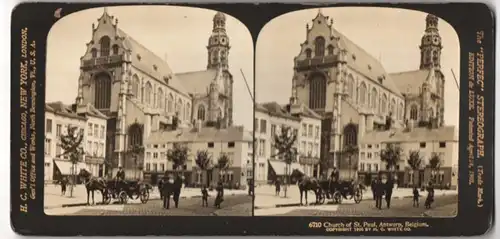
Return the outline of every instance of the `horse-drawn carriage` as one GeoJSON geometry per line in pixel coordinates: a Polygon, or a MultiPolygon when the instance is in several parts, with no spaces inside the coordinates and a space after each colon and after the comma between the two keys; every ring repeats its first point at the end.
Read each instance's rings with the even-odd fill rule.
{"type": "Polygon", "coordinates": [[[326,199],[332,199],[334,204],[341,204],[343,199],[350,200],[354,199],[354,202],[358,204],[362,201],[363,195],[363,189],[361,185],[353,180],[341,180],[337,181],[333,179],[326,179],[328,180],[323,180],[319,182],[320,186],[318,189],[317,198],[318,196],[318,203],[323,204],[326,199]]]}
{"type": "Polygon", "coordinates": [[[353,180],[338,180],[338,181],[333,178],[324,178],[319,180],[315,178],[311,177],[304,176],[299,182],[298,186],[301,194],[301,205],[302,203],[302,197],[304,194],[307,205],[307,191],[314,191],[316,198],[316,204],[324,204],[327,199],[332,199],[333,203],[338,204],[342,203],[343,199],[349,200],[354,199],[355,203],[359,204],[362,200],[363,196],[363,186],[353,180]]]}
{"type": "Polygon", "coordinates": [[[152,189],[151,185],[141,182],[137,180],[120,180],[122,181],[114,180],[109,180],[104,191],[104,196],[103,194],[105,204],[109,204],[112,199],[118,199],[120,203],[125,204],[127,203],[129,198],[132,199],[139,199],[144,205],[149,199],[150,194],[148,190],[152,189]]]}

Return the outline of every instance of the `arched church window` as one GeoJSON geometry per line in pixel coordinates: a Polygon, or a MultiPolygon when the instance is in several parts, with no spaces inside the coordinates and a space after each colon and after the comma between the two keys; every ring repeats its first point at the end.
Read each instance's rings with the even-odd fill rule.
{"type": "Polygon", "coordinates": [[[390,107],[390,112],[394,117],[396,114],[396,103],[395,99],[392,99],[390,107]]]}
{"type": "Polygon", "coordinates": [[[109,56],[110,50],[110,38],[107,36],[103,36],[100,40],[100,56],[109,56]]]}
{"type": "Polygon", "coordinates": [[[321,36],[317,36],[315,40],[315,57],[322,56],[324,56],[325,52],[325,39],[321,36]]]}
{"type": "Polygon", "coordinates": [[[158,95],[157,98],[157,108],[163,109],[164,107],[163,103],[164,101],[164,94],[162,89],[160,88],[158,88],[157,95],[158,95]]]}
{"type": "Polygon", "coordinates": [[[351,100],[355,99],[355,96],[354,79],[352,75],[349,75],[347,80],[348,82],[347,81],[348,89],[348,93],[347,93],[351,99],[351,100]]]}
{"type": "Polygon", "coordinates": [[[217,62],[219,58],[218,56],[219,52],[218,50],[214,50],[212,53],[212,62],[215,63],[217,62]]]}
{"type": "Polygon", "coordinates": [[[114,44],[112,48],[113,50],[113,55],[118,55],[119,53],[119,46],[116,44],[114,44]]]}
{"type": "Polygon", "coordinates": [[[434,112],[433,108],[429,108],[428,111],[429,116],[430,118],[434,118],[434,112]]]}
{"type": "Polygon", "coordinates": [[[135,98],[139,99],[139,93],[140,81],[138,76],[136,75],[133,76],[132,85],[132,94],[133,94],[135,98]]]}
{"type": "Polygon", "coordinates": [[[316,73],[311,76],[309,80],[309,108],[314,109],[320,109],[325,107],[326,101],[326,77],[320,73],[316,73]]]}
{"type": "Polygon", "coordinates": [[[205,109],[204,105],[200,104],[198,107],[197,114],[197,119],[203,121],[205,121],[205,109]]]}
{"type": "Polygon", "coordinates": [[[410,109],[410,119],[413,120],[417,120],[418,118],[418,109],[416,105],[412,105],[410,109]]]}
{"type": "Polygon", "coordinates": [[[94,85],[95,95],[94,104],[97,109],[107,109],[110,107],[111,101],[111,78],[108,74],[104,73],[97,74],[94,80],[94,85]]]}
{"type": "Polygon", "coordinates": [[[433,51],[432,54],[433,63],[437,65],[438,63],[438,55],[436,51],[433,51]]]}
{"type": "Polygon", "coordinates": [[[345,146],[352,145],[357,145],[357,130],[355,125],[353,124],[349,124],[344,127],[344,144],[345,146]]]}
{"type": "Polygon", "coordinates": [[[383,114],[387,113],[387,109],[388,99],[386,94],[384,93],[382,97],[380,105],[381,113],[383,114]]]}
{"type": "Polygon", "coordinates": [[[185,113],[185,118],[186,120],[190,120],[191,106],[189,102],[187,104],[186,102],[185,113]]]}
{"type": "Polygon", "coordinates": [[[222,112],[223,112],[221,108],[219,108],[217,116],[218,119],[221,119],[223,116],[222,112]]]}
{"type": "Polygon", "coordinates": [[[377,101],[378,97],[377,90],[374,88],[372,88],[371,97],[371,105],[372,109],[377,110],[377,101]]]}
{"type": "Polygon", "coordinates": [[[178,118],[181,119],[183,119],[182,101],[180,98],[177,102],[176,107],[176,113],[178,114],[178,118]]]}
{"type": "Polygon", "coordinates": [[[404,107],[403,103],[400,102],[398,110],[398,117],[400,120],[404,119],[404,107]]]}
{"type": "Polygon", "coordinates": [[[305,50],[306,54],[306,58],[311,58],[312,51],[310,50],[312,49],[307,49],[305,50]]]}
{"type": "Polygon", "coordinates": [[[170,93],[168,97],[167,104],[167,111],[170,113],[174,112],[173,106],[174,102],[174,98],[172,94],[170,93]]]}
{"type": "Polygon", "coordinates": [[[359,89],[359,101],[361,105],[365,105],[367,103],[366,100],[367,88],[365,83],[363,82],[362,82],[359,89]]]}
{"type": "Polygon", "coordinates": [[[129,144],[130,146],[139,145],[143,145],[143,132],[141,124],[135,123],[130,126],[128,131],[129,137],[129,144]]]}
{"type": "Polygon", "coordinates": [[[327,47],[328,55],[333,55],[334,53],[334,47],[331,45],[330,45],[327,47]]]}
{"type": "Polygon", "coordinates": [[[92,48],[91,51],[92,58],[96,58],[97,56],[97,49],[96,48],[92,48]]]}
{"type": "Polygon", "coordinates": [[[152,97],[153,92],[151,91],[153,91],[152,86],[150,82],[147,82],[145,87],[144,98],[146,104],[151,105],[153,104],[152,97]]]}

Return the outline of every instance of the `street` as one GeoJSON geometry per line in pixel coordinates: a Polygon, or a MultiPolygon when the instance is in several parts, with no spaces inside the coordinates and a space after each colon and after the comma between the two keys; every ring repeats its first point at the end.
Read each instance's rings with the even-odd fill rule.
{"type": "Polygon", "coordinates": [[[46,214],[54,215],[91,216],[252,216],[252,197],[245,195],[227,195],[220,209],[214,208],[213,203],[214,198],[210,197],[208,201],[209,207],[202,207],[201,198],[194,197],[188,198],[181,198],[179,204],[179,208],[175,208],[171,198],[171,208],[167,210],[163,208],[163,202],[158,199],[148,201],[145,205],[139,202],[135,202],[123,205],[117,204],[106,205],[84,206],[57,208],[45,210],[46,214]]]}
{"type": "Polygon", "coordinates": [[[357,217],[451,217],[455,216],[458,209],[458,195],[445,195],[436,197],[431,209],[426,209],[424,206],[425,197],[420,197],[420,206],[417,208],[413,207],[412,198],[402,198],[392,199],[390,209],[386,208],[385,199],[381,210],[375,208],[375,202],[371,199],[364,200],[357,205],[351,200],[345,200],[339,205],[328,204],[320,205],[297,206],[257,209],[255,211],[255,215],[268,216],[299,216],[340,217],[344,216],[357,217]]]}

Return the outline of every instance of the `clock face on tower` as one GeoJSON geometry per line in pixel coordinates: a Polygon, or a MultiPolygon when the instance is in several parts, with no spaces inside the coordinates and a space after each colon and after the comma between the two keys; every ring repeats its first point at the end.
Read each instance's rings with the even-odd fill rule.
{"type": "Polygon", "coordinates": [[[431,42],[431,37],[426,37],[425,39],[425,43],[428,44],[432,43],[431,42]]]}

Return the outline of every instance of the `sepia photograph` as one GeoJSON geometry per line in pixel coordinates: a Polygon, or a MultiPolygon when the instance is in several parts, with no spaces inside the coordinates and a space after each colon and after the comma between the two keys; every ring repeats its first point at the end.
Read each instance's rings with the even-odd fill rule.
{"type": "Polygon", "coordinates": [[[256,147],[254,161],[255,197],[254,216],[394,217],[455,217],[458,209],[458,147],[460,48],[458,35],[451,25],[434,15],[418,11],[393,8],[363,7],[331,7],[290,12],[270,20],[259,34],[256,44],[255,76],[256,98],[254,125],[256,147]]]}
{"type": "MultiPolygon", "coordinates": [[[[253,157],[253,40],[245,25],[233,17],[221,12],[191,7],[163,6],[121,6],[88,9],[64,16],[55,23],[48,34],[47,53],[45,119],[44,210],[46,215],[129,216],[252,216],[252,211],[253,157]]],[[[64,8],[55,12],[64,15],[64,8]]]]}

